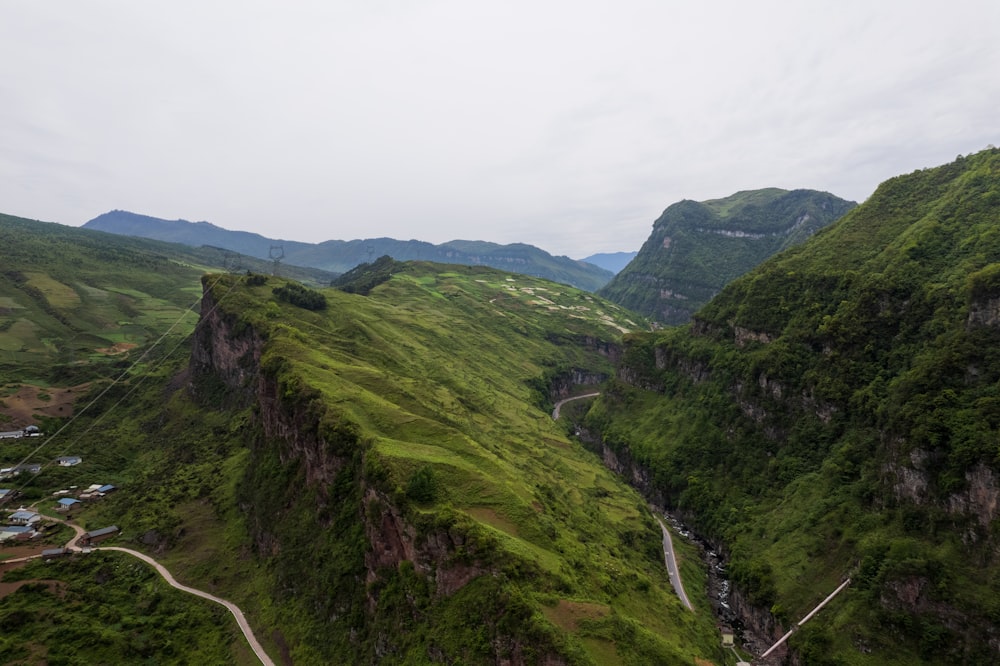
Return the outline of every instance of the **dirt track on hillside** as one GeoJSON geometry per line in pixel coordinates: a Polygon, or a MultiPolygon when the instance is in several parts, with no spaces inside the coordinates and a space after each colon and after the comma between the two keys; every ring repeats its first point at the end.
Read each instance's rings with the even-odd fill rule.
{"type": "Polygon", "coordinates": [[[25,565],[25,561],[7,564],[3,561],[40,555],[42,551],[52,546],[41,544],[33,544],[29,545],[18,545],[14,546],[6,545],[0,547],[0,553],[5,559],[0,561],[0,600],[24,585],[33,582],[44,582],[54,589],[55,581],[26,580],[14,582],[1,582],[4,573],[25,565]]]}

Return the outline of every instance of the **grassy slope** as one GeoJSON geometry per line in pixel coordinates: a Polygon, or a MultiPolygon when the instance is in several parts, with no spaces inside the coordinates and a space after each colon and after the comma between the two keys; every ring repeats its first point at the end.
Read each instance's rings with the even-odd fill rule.
{"type": "MultiPolygon", "coordinates": [[[[175,538],[191,507],[208,502],[206,490],[220,478],[220,465],[239,458],[242,442],[221,437],[229,433],[231,415],[202,414],[184,401],[167,401],[171,379],[186,362],[189,348],[185,341],[195,324],[203,272],[223,268],[239,257],[209,248],[196,249],[0,215],[0,239],[6,251],[0,277],[0,431],[40,422],[48,435],[40,439],[4,440],[0,452],[2,466],[25,461],[44,464],[43,473],[4,481],[2,486],[20,491],[18,503],[33,504],[49,515],[55,515],[51,492],[109,482],[128,491],[82,510],[75,519],[88,529],[121,522],[128,538],[150,537],[151,544],[175,538]],[[51,461],[62,454],[82,455],[84,463],[64,469],[51,461]],[[213,444],[198,453],[201,464],[180,467],[203,441],[213,444]],[[64,431],[65,417],[74,411],[82,416],[64,431]]],[[[99,567],[100,588],[95,588],[90,569],[61,564],[47,576],[60,580],[61,597],[51,594],[55,587],[31,588],[2,602],[0,612],[19,620],[5,625],[4,663],[37,662],[43,643],[54,663],[132,662],[154,655],[201,663],[224,661],[247,664],[245,647],[225,614],[209,613],[222,632],[208,629],[207,615],[190,604],[186,595],[161,592],[152,574],[139,576],[126,556],[111,556],[107,566],[99,567]],[[185,635],[173,615],[185,615],[203,626],[198,635],[185,635]],[[118,641],[105,633],[109,617],[123,618],[118,641]],[[164,641],[155,626],[171,627],[177,641],[164,641]],[[145,600],[141,609],[134,607],[137,590],[145,600]],[[52,616],[58,617],[59,631],[50,631],[52,616]],[[104,601],[86,600],[102,589],[104,601]]],[[[333,276],[312,270],[298,273],[327,281],[333,276]]]]}
{"type": "Polygon", "coordinates": [[[0,601],[0,659],[6,664],[62,664],[71,665],[145,663],[252,664],[237,646],[242,637],[224,608],[210,602],[193,601],[191,596],[173,589],[149,567],[133,558],[117,553],[96,553],[84,558],[65,559],[47,563],[37,560],[4,576],[5,583],[16,580],[31,581],[0,601]]]}
{"type": "MultiPolygon", "coordinates": [[[[275,303],[269,294],[274,282],[254,289],[238,287],[227,296],[225,310],[236,312],[270,340],[262,364],[276,368],[283,386],[296,386],[296,393],[318,395],[327,412],[320,419],[355,426],[364,444],[365,468],[379,468],[382,487],[395,488],[397,502],[405,496],[419,473],[433,476],[433,501],[408,502],[411,520],[424,525],[446,520],[482,548],[501,579],[478,578],[449,599],[412,591],[422,602],[423,629],[404,635],[393,616],[414,612],[391,598],[394,589],[419,584],[395,573],[375,593],[383,609],[354,629],[361,642],[330,634],[327,644],[310,644],[308,633],[313,624],[299,607],[300,627],[286,621],[280,630],[301,660],[330,659],[344,650],[365,653],[381,640],[387,663],[418,663],[433,648],[475,664],[486,659],[490,648],[480,646],[456,618],[478,616],[481,605],[514,598],[526,617],[505,630],[517,635],[542,636],[575,663],[603,663],[608,654],[617,654],[615,663],[642,663],[649,659],[682,660],[713,653],[712,619],[689,617],[670,592],[659,552],[658,529],[639,499],[590,455],[571,442],[538,405],[544,400],[534,387],[539,377],[573,367],[610,371],[608,361],[575,345],[551,342],[585,335],[612,340],[628,322],[623,311],[572,288],[486,269],[443,271],[439,266],[417,266],[374,289],[369,298],[327,290],[328,310],[318,313],[275,303]],[[566,619],[576,603],[604,608],[600,618],[578,625],[566,619]],[[482,596],[467,596],[483,585],[482,596]]],[[[302,471],[270,461],[276,474],[298,476],[302,471]]],[[[334,542],[324,545],[332,561],[344,545],[334,542]]],[[[287,565],[261,557],[281,577],[287,565]]],[[[282,543],[294,543],[294,534],[277,534],[282,543]]],[[[277,608],[270,620],[279,623],[277,608]]]]}
{"type": "MultiPolygon", "coordinates": [[[[4,269],[0,277],[0,306],[3,316],[0,326],[0,361],[6,368],[37,368],[37,374],[47,375],[53,366],[63,365],[70,374],[73,365],[91,365],[108,359],[114,344],[143,345],[166,331],[199,296],[199,279],[202,271],[137,242],[55,225],[2,216],[0,220],[0,241],[5,249],[4,269]]],[[[196,318],[193,314],[178,332],[189,333],[196,318]]]]}
{"type": "MultiPolygon", "coordinates": [[[[185,362],[186,344],[168,357],[155,353],[45,447],[45,457],[69,452],[83,456],[85,463],[73,468],[50,467],[21,487],[26,502],[41,499],[60,488],[110,482],[122,489],[77,515],[86,528],[121,525],[120,543],[150,550],[183,580],[239,602],[246,609],[272,655],[288,654],[299,663],[343,661],[390,646],[381,663],[424,663],[434,649],[469,663],[484,661],[498,648],[482,640],[485,623],[495,623],[495,635],[520,636],[530,664],[533,644],[565,654],[572,663],[683,663],[718,652],[712,618],[685,612],[670,590],[659,550],[659,532],[640,499],[565,435],[547,415],[543,388],[550,378],[572,367],[611,373],[610,361],[578,345],[582,336],[609,341],[636,324],[615,306],[568,287],[491,270],[419,266],[377,287],[370,298],[324,290],[331,307],[316,314],[274,300],[270,290],[279,280],[251,289],[239,286],[227,293],[229,277],[217,286],[227,308],[267,332],[283,380],[297,382],[305,393],[318,392],[336,417],[352,421],[362,436],[369,468],[375,466],[418,526],[447,522],[477,545],[476,557],[496,573],[472,581],[450,599],[438,599],[424,580],[405,568],[383,576],[373,588],[350,576],[337,583],[338,558],[357,567],[357,510],[342,511],[334,528],[318,527],[314,493],[306,488],[297,464],[262,458],[246,446],[256,431],[250,412],[195,405],[173,376],[185,362]],[[288,558],[272,557],[252,547],[244,502],[263,487],[290,501],[281,528],[288,558]],[[346,624],[317,615],[317,605],[341,603],[332,590],[343,583],[361,611],[368,593],[380,599],[375,617],[352,614],[346,624]],[[433,500],[407,498],[415,476],[432,470],[433,500]],[[288,596],[290,574],[311,592],[288,596]]],[[[60,610],[63,626],[74,627],[79,640],[96,640],[83,608],[60,610]]],[[[121,642],[107,653],[126,655],[149,646],[121,642]]],[[[245,663],[246,649],[238,639],[228,644],[234,661],[245,663]]],[[[212,643],[212,639],[190,644],[189,659],[212,643]]],[[[113,596],[106,614],[128,613],[113,596]]],[[[123,572],[106,585],[133,585],[123,572]]],[[[96,385],[80,402],[88,403],[107,385],[96,385]]],[[[22,441],[9,451],[19,458],[30,444],[22,441]]],[[[37,616],[18,631],[38,632],[37,616]]],[[[350,488],[330,491],[350,498],[350,488]]]]}
{"type": "MultiPolygon", "coordinates": [[[[70,383],[113,373],[123,348],[147,345],[172,328],[171,334],[188,335],[196,322],[196,313],[181,317],[201,297],[200,276],[206,271],[223,269],[238,261],[244,268],[267,269],[269,264],[209,248],[193,249],[179,245],[102,233],[0,214],[0,243],[4,249],[4,263],[0,275],[0,374],[5,378],[27,378],[70,383]]],[[[284,267],[290,276],[326,282],[334,276],[318,271],[284,267]]]]}
{"type": "Polygon", "coordinates": [[[590,416],[614,446],[628,446],[655,471],[660,487],[705,530],[728,543],[732,557],[731,573],[757,603],[787,621],[797,620],[845,575],[853,573],[855,584],[813,625],[793,640],[809,663],[987,663],[993,658],[984,635],[996,636],[1000,569],[996,557],[996,522],[949,510],[968,488],[977,465],[997,470],[997,401],[1000,339],[994,326],[969,325],[969,311],[998,297],[996,272],[1000,255],[995,213],[1000,205],[1000,153],[988,151],[950,164],[888,181],[863,205],[805,245],[778,256],[730,286],[698,314],[697,336],[688,329],[632,340],[625,364],[660,395],[621,385],[590,416]],[[904,468],[927,482],[915,499],[906,497],[896,485],[904,468]]]}

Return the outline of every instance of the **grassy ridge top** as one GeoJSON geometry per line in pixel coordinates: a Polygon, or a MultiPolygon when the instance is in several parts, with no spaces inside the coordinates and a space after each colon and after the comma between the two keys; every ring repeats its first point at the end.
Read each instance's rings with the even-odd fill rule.
{"type": "MultiPolygon", "coordinates": [[[[507,635],[531,640],[534,650],[553,650],[571,663],[671,663],[714,654],[716,639],[711,614],[691,615],[672,593],[663,563],[659,529],[641,498],[568,437],[548,413],[547,382],[574,369],[604,375],[614,368],[598,348],[637,326],[633,315],[582,291],[538,279],[487,269],[409,263],[364,296],[325,289],[326,309],[308,310],[274,300],[275,279],[256,287],[226,279],[213,288],[221,306],[267,339],[260,366],[277,380],[280,394],[293,401],[309,396],[310,412],[328,432],[353,432],[362,444],[366,473],[397,503],[417,530],[447,523],[486,572],[451,596],[431,595],[422,602],[420,629],[407,634],[394,624],[387,590],[401,583],[393,572],[373,601],[356,600],[360,607],[375,606],[375,615],[354,627],[338,625],[325,649],[328,660],[344,654],[366,654],[381,638],[389,662],[408,663],[434,646],[464,663],[487,663],[496,650],[481,639],[500,620],[507,635]],[[455,618],[481,618],[477,636],[455,618]],[[499,610],[494,604],[516,598],[521,611],[499,610]],[[509,621],[482,615],[497,611],[509,621]],[[362,636],[354,645],[343,634],[362,636]]],[[[330,535],[329,556],[315,555],[315,567],[350,572],[343,542],[330,535]]],[[[280,508],[282,557],[295,558],[290,512],[280,508]]],[[[279,559],[268,566],[290,572],[295,563],[279,559]]],[[[296,569],[282,580],[312,575],[296,569]]],[[[323,551],[314,537],[308,550],[323,551]]],[[[308,579],[298,594],[308,596],[308,579]]]]}

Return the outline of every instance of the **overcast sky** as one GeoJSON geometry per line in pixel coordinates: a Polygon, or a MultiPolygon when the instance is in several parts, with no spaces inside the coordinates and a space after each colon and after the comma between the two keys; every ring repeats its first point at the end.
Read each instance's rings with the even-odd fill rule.
{"type": "Polygon", "coordinates": [[[680,199],[706,200],[761,187],[818,189],[861,202],[889,177],[940,164],[1000,142],[1000,3],[995,0],[678,1],[610,0],[364,0],[0,1],[0,212],[76,226],[114,208],[170,219],[202,220],[279,239],[311,242],[384,236],[438,243],[457,238],[531,244],[570,257],[640,248],[661,210],[680,199]]]}

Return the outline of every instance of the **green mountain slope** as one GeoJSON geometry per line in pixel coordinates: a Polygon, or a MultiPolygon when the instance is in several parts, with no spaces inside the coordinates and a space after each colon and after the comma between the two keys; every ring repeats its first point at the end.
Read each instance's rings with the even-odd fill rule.
{"type": "MultiPolygon", "coordinates": [[[[117,363],[128,349],[154,341],[178,323],[171,333],[180,336],[190,333],[196,321],[196,311],[183,320],[181,315],[200,299],[200,277],[205,271],[225,269],[234,262],[256,270],[268,269],[269,263],[214,248],[198,248],[114,235],[0,214],[0,242],[5,252],[0,277],[0,372],[37,379],[76,376],[79,380],[106,371],[99,368],[117,363]]],[[[318,270],[286,267],[285,273],[310,282],[328,283],[335,275],[318,270]]]]}
{"type": "Polygon", "coordinates": [[[112,233],[152,238],[195,246],[213,245],[263,259],[282,257],[284,262],[300,266],[309,266],[337,273],[345,272],[361,263],[386,255],[400,261],[432,261],[465,265],[489,266],[512,272],[544,278],[593,292],[607,283],[613,274],[608,270],[563,256],[553,256],[538,248],[524,244],[501,245],[489,242],[456,240],[437,245],[422,241],[379,238],[348,240],[331,240],[316,244],[271,239],[252,233],[226,230],[206,222],[194,223],[182,220],[166,220],[123,211],[111,211],[89,221],[83,227],[112,233]]]}
{"type": "Polygon", "coordinates": [[[310,310],[275,299],[276,281],[222,279],[207,294],[214,314],[200,326],[191,366],[199,383],[225,382],[231,399],[256,404],[250,436],[251,448],[236,486],[256,562],[266,572],[251,603],[265,608],[259,622],[283,635],[296,663],[544,663],[682,663],[717,651],[711,614],[691,615],[671,592],[661,553],[659,528],[639,498],[563,432],[548,414],[550,386],[568,386],[586,376],[595,382],[614,371],[610,357],[620,333],[635,326],[624,311],[570,287],[487,269],[415,263],[395,266],[392,275],[362,296],[328,289],[310,310]],[[260,357],[255,380],[248,359],[260,357]]]}
{"type": "Polygon", "coordinates": [[[772,188],[738,193],[726,198],[702,202],[682,201],[667,208],[653,226],[653,231],[635,258],[605,286],[598,291],[601,295],[630,309],[667,324],[682,324],[725,285],[777,252],[802,242],[818,230],[845,214],[854,204],[829,194],[808,190],[789,191],[772,188]]]}
{"type": "Polygon", "coordinates": [[[772,638],[799,619],[846,575],[854,579],[847,591],[790,641],[806,664],[995,663],[1000,655],[1000,570],[997,522],[1000,492],[1000,223],[1000,151],[989,150],[949,164],[888,180],[863,204],[801,246],[780,254],[728,286],[684,328],[630,337],[617,384],[590,414],[590,428],[601,433],[606,446],[637,461],[655,481],[650,487],[707,534],[725,544],[746,617],[772,638]]]}
{"type": "MultiPolygon", "coordinates": [[[[663,561],[660,530],[643,499],[570,438],[549,414],[554,398],[589,389],[613,373],[620,334],[643,324],[616,306],[572,287],[486,268],[376,262],[386,273],[366,283],[368,296],[306,287],[263,274],[205,276],[202,316],[192,344],[129,372],[113,387],[105,379],[80,392],[79,405],[97,401],[39,454],[44,460],[71,450],[85,461],[74,468],[51,467],[22,483],[20,501],[46,503],[56,489],[111,481],[120,490],[80,510],[73,520],[89,529],[115,523],[123,529],[117,543],[152,552],[184,582],[238,602],[273,657],[298,664],[553,663],[580,664],[682,663],[722,659],[713,618],[699,590],[706,580],[693,550],[683,550],[682,569],[699,612],[686,610],[672,591],[663,561]],[[177,364],[190,352],[188,368],[177,364]]],[[[161,622],[149,578],[122,556],[105,554],[97,573],[114,595],[94,602],[93,612],[130,628],[130,641],[105,642],[84,608],[61,606],[62,648],[51,653],[57,659],[91,640],[102,659],[124,664],[131,660],[196,660],[214,649],[210,640],[155,646],[156,632],[141,630],[143,623],[161,622]],[[117,592],[144,580],[140,606],[130,607],[117,592]]],[[[21,613],[15,640],[0,644],[0,658],[39,652],[51,596],[31,587],[31,596],[0,599],[0,619],[21,613]]],[[[27,570],[82,590],[75,576],[83,570],[70,561],[27,570]]],[[[4,445],[13,461],[29,454],[34,441],[4,445]]],[[[239,639],[231,643],[233,663],[251,663],[239,639]]]]}

